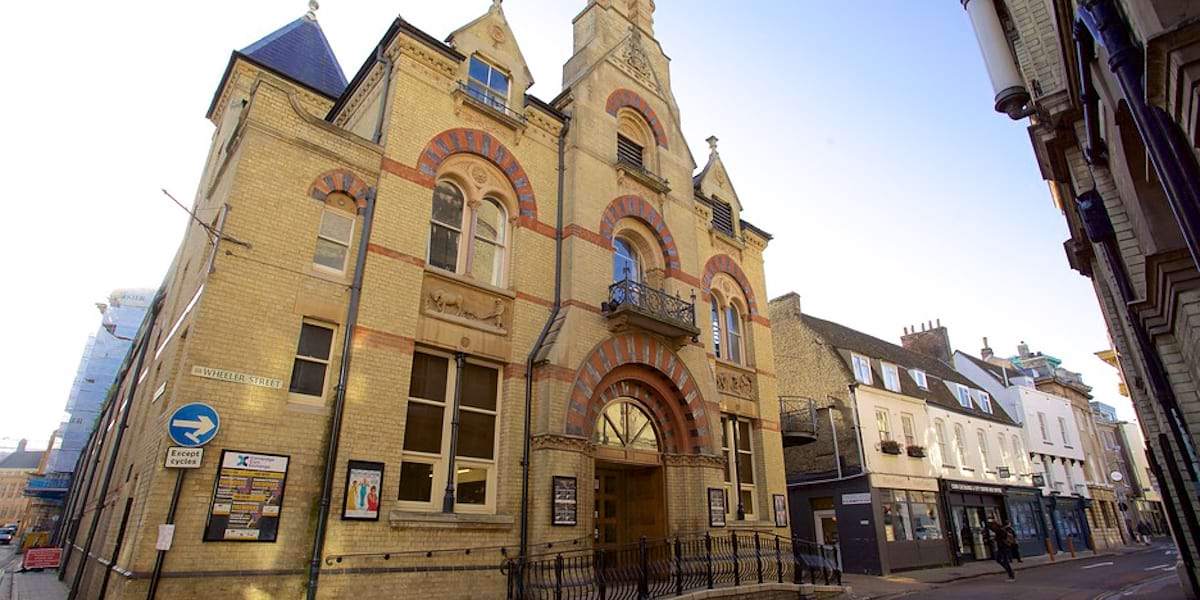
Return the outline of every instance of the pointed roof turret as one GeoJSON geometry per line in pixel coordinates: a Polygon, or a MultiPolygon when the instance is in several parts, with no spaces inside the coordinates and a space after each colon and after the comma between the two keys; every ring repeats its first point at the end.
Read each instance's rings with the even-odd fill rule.
{"type": "Polygon", "coordinates": [[[238,52],[251,60],[332,98],[338,98],[347,85],[347,80],[337,59],[315,16],[315,11],[318,7],[317,1],[309,1],[308,13],[238,52]]]}

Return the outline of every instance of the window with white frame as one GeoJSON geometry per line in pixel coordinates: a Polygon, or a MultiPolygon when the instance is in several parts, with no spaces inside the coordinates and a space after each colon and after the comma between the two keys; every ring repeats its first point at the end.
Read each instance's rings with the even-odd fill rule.
{"type": "Polygon", "coordinates": [[[718,357],[722,357],[721,334],[720,309],[716,296],[713,295],[711,301],[711,320],[712,338],[714,350],[714,356],[718,357]]]}
{"type": "Polygon", "coordinates": [[[613,282],[628,280],[638,282],[643,280],[641,261],[633,243],[623,237],[615,237],[613,241],[614,250],[613,261],[613,282]]]}
{"type": "Polygon", "coordinates": [[[923,370],[914,368],[909,370],[910,375],[914,381],[921,389],[928,390],[928,384],[926,372],[923,370]]]}
{"type": "Polygon", "coordinates": [[[1000,455],[1000,461],[999,466],[1009,467],[1010,471],[1015,470],[1010,461],[1010,455],[1006,443],[1005,437],[1002,432],[998,432],[997,435],[998,446],[1000,455]]]}
{"type": "Polygon", "coordinates": [[[738,363],[742,363],[742,347],[743,347],[741,330],[742,324],[742,318],[736,306],[732,303],[726,307],[726,328],[728,343],[728,349],[729,359],[733,362],[738,363]]]}
{"type": "Polygon", "coordinates": [[[289,386],[289,393],[307,397],[311,401],[323,401],[326,385],[327,373],[330,363],[334,331],[332,326],[306,319],[302,323],[289,386]]]}
{"type": "Polygon", "coordinates": [[[956,384],[957,388],[957,395],[960,405],[965,408],[969,408],[972,406],[970,389],[960,384],[956,384]]]}
{"type": "Polygon", "coordinates": [[[855,379],[859,382],[869,385],[872,383],[872,377],[869,358],[856,354],[852,354],[852,362],[855,379]]]}
{"type": "MultiPolygon", "coordinates": [[[[741,491],[740,499],[744,513],[748,518],[755,513],[755,494],[754,455],[750,420],[739,419],[736,423],[728,416],[721,416],[722,451],[726,466],[725,473],[725,494],[728,499],[736,497],[734,480],[739,482],[741,491]]],[[[736,515],[738,503],[726,501],[727,514],[736,515]]]]}
{"type": "Polygon", "coordinates": [[[738,364],[750,364],[750,355],[747,349],[745,334],[748,324],[743,312],[737,302],[729,300],[714,290],[710,290],[711,300],[711,310],[712,332],[714,348],[714,356],[738,364]]]}
{"type": "Polygon", "coordinates": [[[1038,412],[1037,415],[1039,423],[1039,427],[1042,438],[1044,442],[1050,442],[1050,436],[1045,413],[1041,412],[1038,412]]]}
{"type": "Polygon", "coordinates": [[[981,407],[984,412],[989,414],[993,412],[990,396],[987,392],[980,390],[978,393],[978,397],[979,403],[981,407]]]}
{"type": "Polygon", "coordinates": [[[987,471],[991,464],[986,436],[986,435],[983,429],[977,429],[977,442],[979,447],[979,451],[982,470],[987,471]]]}
{"type": "Polygon", "coordinates": [[[940,419],[935,419],[934,424],[936,441],[938,446],[940,459],[945,466],[951,464],[952,458],[948,451],[948,447],[944,422],[940,419]]]}
{"type": "Polygon", "coordinates": [[[887,441],[892,440],[890,428],[890,419],[888,411],[886,409],[876,408],[875,413],[876,423],[880,438],[881,441],[887,441]]]}
{"type": "Polygon", "coordinates": [[[508,224],[507,213],[502,204],[494,198],[484,197],[472,206],[459,187],[448,181],[440,181],[434,188],[427,263],[431,266],[455,273],[466,274],[483,283],[499,286],[503,283],[504,258],[508,224]]]}
{"type": "Polygon", "coordinates": [[[416,351],[413,359],[406,415],[398,498],[403,507],[421,510],[439,510],[447,487],[454,489],[455,511],[486,512],[494,510],[498,475],[496,467],[496,430],[499,400],[499,370],[466,358],[460,362],[449,356],[427,351],[416,351]],[[460,407],[456,420],[453,407],[457,387],[460,407]],[[454,473],[450,472],[449,454],[455,448],[454,473]]]}
{"type": "Polygon", "coordinates": [[[915,430],[914,420],[912,415],[907,413],[901,413],[902,427],[902,432],[904,436],[905,445],[910,447],[918,445],[915,430]]]}
{"type": "Polygon", "coordinates": [[[1068,431],[1067,420],[1063,417],[1058,417],[1058,422],[1059,424],[1062,441],[1065,447],[1071,447],[1071,443],[1068,431]]]}
{"type": "Polygon", "coordinates": [[[320,225],[318,231],[313,261],[314,265],[337,272],[342,273],[346,270],[348,256],[353,236],[353,228],[355,221],[353,217],[341,211],[327,208],[323,211],[320,225]]]}
{"type": "Polygon", "coordinates": [[[1012,435],[1012,448],[1014,459],[1014,470],[1019,469],[1028,472],[1027,459],[1019,435],[1012,435]]]}
{"type": "Polygon", "coordinates": [[[1075,488],[1074,477],[1072,471],[1072,467],[1070,463],[1064,461],[1063,464],[1066,483],[1066,493],[1075,493],[1075,488]]]}
{"type": "Polygon", "coordinates": [[[960,467],[968,468],[966,441],[965,432],[961,424],[954,424],[954,440],[957,462],[960,467]]]}
{"type": "Polygon", "coordinates": [[[467,90],[470,95],[480,101],[503,110],[508,105],[509,85],[509,78],[507,74],[491,64],[476,56],[471,56],[469,65],[467,90]]]}
{"type": "Polygon", "coordinates": [[[901,392],[901,385],[897,366],[885,362],[881,362],[881,370],[883,375],[884,385],[886,389],[895,392],[901,392]]]}

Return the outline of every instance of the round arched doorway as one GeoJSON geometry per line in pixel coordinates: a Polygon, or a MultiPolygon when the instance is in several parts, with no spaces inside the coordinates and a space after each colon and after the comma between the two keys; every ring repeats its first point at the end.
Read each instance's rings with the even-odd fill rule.
{"type": "Polygon", "coordinates": [[[595,444],[594,509],[597,547],[612,548],[636,542],[640,538],[663,538],[666,534],[666,508],[663,477],[661,436],[651,411],[634,397],[617,397],[603,407],[594,424],[592,440],[595,444]]]}

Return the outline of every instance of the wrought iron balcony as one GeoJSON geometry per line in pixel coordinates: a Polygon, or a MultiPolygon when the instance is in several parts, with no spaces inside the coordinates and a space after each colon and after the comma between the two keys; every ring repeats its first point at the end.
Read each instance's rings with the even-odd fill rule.
{"type": "Polygon", "coordinates": [[[816,440],[817,434],[815,402],[811,398],[796,396],[780,396],[780,423],[784,447],[806,445],[816,440]]]}
{"type": "Polygon", "coordinates": [[[610,284],[608,300],[601,304],[601,311],[616,328],[635,327],[655,332],[668,337],[691,337],[694,341],[701,332],[695,323],[695,302],[694,291],[691,301],[667,294],[665,291],[653,288],[629,278],[610,284]]]}
{"type": "Polygon", "coordinates": [[[490,111],[504,122],[513,127],[520,127],[525,125],[526,121],[524,114],[519,112],[498,99],[479,89],[472,88],[467,82],[459,80],[457,92],[474,105],[490,111]]]}

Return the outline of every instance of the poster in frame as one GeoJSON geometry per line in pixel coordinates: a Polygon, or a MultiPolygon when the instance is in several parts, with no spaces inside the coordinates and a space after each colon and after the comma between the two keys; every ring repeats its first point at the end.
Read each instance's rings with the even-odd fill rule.
{"type": "Polygon", "coordinates": [[[210,502],[202,541],[276,542],[282,509],[290,456],[229,450],[222,450],[212,497],[210,502]]]}
{"type": "Polygon", "coordinates": [[[575,526],[578,522],[577,517],[578,501],[577,478],[566,476],[553,476],[552,481],[552,526],[575,526]]]}
{"type": "Polygon", "coordinates": [[[707,493],[708,507],[710,527],[726,527],[726,499],[724,490],[720,488],[708,488],[707,493]]]}
{"type": "Polygon", "coordinates": [[[783,494],[775,494],[773,497],[773,504],[775,524],[776,527],[787,527],[788,523],[788,514],[786,498],[783,494]]]}
{"type": "Polygon", "coordinates": [[[342,520],[378,521],[380,513],[380,505],[382,497],[384,470],[384,464],[377,462],[350,460],[348,464],[343,499],[342,520]]]}

